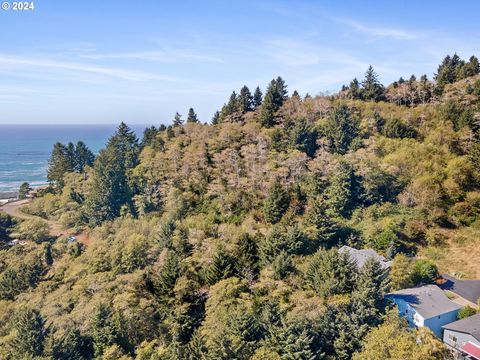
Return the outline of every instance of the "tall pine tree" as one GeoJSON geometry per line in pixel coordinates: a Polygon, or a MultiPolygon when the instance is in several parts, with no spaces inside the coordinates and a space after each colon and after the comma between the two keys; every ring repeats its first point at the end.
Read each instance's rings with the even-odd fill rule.
{"type": "Polygon", "coordinates": [[[280,221],[282,217],[287,210],[289,206],[289,202],[290,200],[288,192],[285,189],[280,182],[280,181],[277,177],[271,186],[267,197],[264,203],[264,212],[265,220],[270,223],[274,224],[280,221]]]}
{"type": "Polygon", "coordinates": [[[199,121],[197,115],[194,110],[193,108],[190,108],[188,112],[187,119],[187,123],[198,123],[199,121]]]}

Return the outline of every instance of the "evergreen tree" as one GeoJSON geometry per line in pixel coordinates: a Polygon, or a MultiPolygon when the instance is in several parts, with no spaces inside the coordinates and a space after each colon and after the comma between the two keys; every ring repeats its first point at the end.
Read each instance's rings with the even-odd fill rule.
{"type": "Polygon", "coordinates": [[[44,326],[44,322],[40,314],[37,310],[28,308],[21,308],[14,315],[12,324],[13,324],[12,332],[9,344],[11,348],[13,359],[21,359],[39,356],[43,356],[44,345],[44,341],[46,333],[44,326]]]}
{"type": "Polygon", "coordinates": [[[370,65],[366,72],[365,77],[362,83],[362,98],[366,100],[370,100],[377,101],[384,99],[384,89],[383,85],[379,82],[378,77],[374,70],[372,66],[370,65]]]}
{"type": "Polygon", "coordinates": [[[193,108],[190,108],[188,112],[187,119],[187,123],[199,123],[197,115],[194,110],[193,108]]]}
{"type": "Polygon", "coordinates": [[[75,147],[74,156],[74,170],[79,173],[83,173],[86,166],[92,167],[95,159],[95,156],[91,150],[86,146],[84,142],[78,141],[75,147]]]}
{"type": "Polygon", "coordinates": [[[124,163],[124,167],[126,170],[135,167],[138,163],[138,157],[140,149],[137,138],[135,134],[126,124],[122,122],[118,127],[114,135],[108,140],[107,144],[107,148],[113,148],[117,151],[113,152],[115,153],[119,161],[124,163]]]}
{"type": "Polygon", "coordinates": [[[316,140],[318,135],[317,131],[308,124],[304,118],[295,121],[294,126],[290,132],[290,142],[292,147],[296,148],[301,151],[305,152],[308,156],[313,157],[318,147],[316,140]]]}
{"type": "Polygon", "coordinates": [[[382,266],[379,261],[373,258],[369,258],[359,270],[356,279],[354,292],[352,294],[352,305],[356,320],[368,325],[369,326],[376,326],[380,320],[380,315],[385,305],[384,297],[388,286],[388,275],[386,271],[382,266]]]}
{"type": "Polygon", "coordinates": [[[227,116],[231,115],[239,110],[239,102],[238,97],[235,91],[233,91],[226,106],[226,114],[227,116]]]}
{"type": "Polygon", "coordinates": [[[156,137],[159,132],[155,126],[145,127],[143,134],[143,137],[141,143],[141,147],[143,148],[146,146],[151,146],[155,143],[156,137]]]}
{"type": "Polygon", "coordinates": [[[246,85],[241,88],[238,99],[239,106],[242,113],[245,113],[253,110],[253,98],[248,87],[246,85]]]}
{"type": "Polygon", "coordinates": [[[20,200],[28,198],[27,197],[27,196],[32,189],[29,184],[30,183],[25,182],[21,184],[18,193],[18,197],[20,200]]]}
{"type": "Polygon", "coordinates": [[[86,202],[86,214],[88,217],[88,222],[92,225],[97,225],[107,220],[111,220],[119,216],[122,206],[131,202],[131,192],[127,181],[125,164],[122,160],[123,157],[115,147],[107,147],[107,149],[101,151],[95,162],[92,177],[92,189],[86,202]]]}
{"type": "Polygon", "coordinates": [[[290,199],[288,193],[281,184],[279,179],[277,177],[270,188],[269,193],[264,203],[264,212],[265,220],[270,223],[274,224],[280,221],[284,214],[287,210],[289,206],[290,199]]]}
{"type": "Polygon", "coordinates": [[[174,221],[170,219],[161,225],[158,236],[158,241],[161,248],[165,248],[170,249],[173,247],[173,242],[172,240],[174,232],[176,228],[176,226],[175,221],[174,221]]]}
{"type": "Polygon", "coordinates": [[[16,222],[13,217],[9,216],[11,215],[5,214],[0,212],[0,241],[5,241],[9,240],[9,234],[16,224],[16,222]]]}
{"type": "Polygon", "coordinates": [[[220,112],[217,110],[214,114],[212,118],[211,123],[212,125],[216,125],[220,123],[220,112]]]}
{"type": "Polygon", "coordinates": [[[300,96],[297,90],[294,90],[291,96],[293,98],[300,99],[300,96]]]}
{"type": "Polygon", "coordinates": [[[256,275],[259,267],[258,246],[255,238],[254,238],[247,233],[245,233],[240,236],[236,253],[237,265],[241,272],[251,272],[252,275],[256,275]]]}
{"type": "Polygon", "coordinates": [[[178,257],[175,252],[170,250],[165,258],[163,265],[160,269],[158,273],[153,276],[153,285],[156,293],[160,298],[162,300],[173,295],[174,291],[174,287],[177,280],[180,275],[180,265],[178,257]]]}
{"type": "Polygon", "coordinates": [[[212,262],[209,266],[206,272],[206,280],[208,284],[212,285],[223,279],[227,278],[234,275],[235,263],[235,259],[227,253],[225,249],[221,248],[218,249],[213,258],[212,262]]]}
{"type": "Polygon", "coordinates": [[[64,177],[65,173],[73,171],[72,160],[69,156],[69,153],[66,146],[59,142],[55,143],[48,163],[47,176],[48,181],[53,185],[60,189],[64,187],[64,177]]]}
{"type": "Polygon", "coordinates": [[[278,225],[273,225],[268,235],[262,238],[259,244],[259,251],[261,260],[263,265],[267,265],[272,263],[277,256],[283,251],[287,250],[287,244],[285,236],[280,226],[278,225]]]}
{"type": "Polygon", "coordinates": [[[262,105],[262,99],[263,95],[262,92],[258,86],[257,86],[254,92],[253,97],[253,101],[252,99],[253,104],[253,108],[256,109],[262,105]]]}
{"type": "Polygon", "coordinates": [[[183,120],[181,119],[182,115],[177,112],[176,111],[173,122],[173,126],[179,126],[183,125],[183,120]]]}
{"type": "Polygon", "coordinates": [[[51,244],[47,242],[44,246],[44,255],[45,263],[49,266],[51,266],[53,263],[53,257],[51,244]]]}
{"type": "Polygon", "coordinates": [[[267,340],[267,344],[269,348],[279,355],[279,359],[294,360],[313,360],[317,358],[313,349],[314,347],[314,339],[307,325],[292,321],[288,323],[283,322],[281,326],[270,329],[270,334],[267,340]]]}
{"type": "Polygon", "coordinates": [[[276,256],[272,264],[273,276],[274,280],[283,280],[288,274],[292,272],[294,268],[292,263],[291,256],[284,251],[283,251],[278,255],[276,256]]]}
{"type": "Polygon", "coordinates": [[[351,166],[343,160],[338,166],[330,180],[330,184],[326,190],[326,204],[334,213],[346,217],[348,217],[359,203],[361,199],[361,192],[360,183],[355,175],[351,166]]]}
{"type": "Polygon", "coordinates": [[[86,340],[80,333],[76,326],[71,326],[67,331],[64,336],[59,339],[55,341],[52,347],[52,358],[58,360],[81,360],[88,359],[93,357],[93,352],[90,345],[86,340]]]}
{"type": "Polygon", "coordinates": [[[344,154],[347,152],[354,139],[358,137],[360,132],[358,120],[352,117],[349,108],[344,104],[338,104],[333,110],[328,117],[327,122],[323,130],[324,134],[328,141],[331,151],[335,153],[344,154]]]}
{"type": "Polygon", "coordinates": [[[355,281],[355,276],[357,269],[355,264],[346,252],[339,254],[335,248],[330,250],[319,250],[313,257],[310,262],[307,272],[307,280],[310,285],[319,295],[324,297],[336,294],[344,294],[352,291],[355,281]]]}
{"type": "Polygon", "coordinates": [[[285,83],[281,77],[279,77],[271,81],[267,89],[265,97],[263,101],[259,118],[261,125],[265,127],[271,127],[275,125],[275,114],[278,109],[282,106],[287,97],[287,92],[285,83]]]}
{"type": "Polygon", "coordinates": [[[313,227],[315,243],[315,247],[322,246],[330,246],[335,242],[339,228],[337,222],[328,214],[327,207],[324,200],[320,197],[311,198],[306,217],[306,223],[313,227]]]}
{"type": "Polygon", "coordinates": [[[450,84],[458,80],[459,69],[464,66],[464,62],[456,53],[452,56],[447,55],[439,66],[437,72],[435,76],[436,84],[436,91],[438,95],[442,94],[445,85],[450,84]]]}
{"type": "Polygon", "coordinates": [[[462,79],[473,76],[478,75],[480,72],[480,64],[478,58],[474,56],[471,56],[469,60],[470,61],[466,63],[460,68],[458,76],[462,79]]]}
{"type": "Polygon", "coordinates": [[[350,82],[349,89],[349,94],[350,98],[355,99],[361,99],[362,97],[362,93],[360,88],[360,84],[357,78],[355,78],[350,82]]]}
{"type": "Polygon", "coordinates": [[[114,345],[118,341],[120,332],[119,324],[115,321],[113,312],[109,305],[102,303],[97,307],[92,324],[92,335],[95,358],[101,358],[104,352],[109,346],[114,345]]]}

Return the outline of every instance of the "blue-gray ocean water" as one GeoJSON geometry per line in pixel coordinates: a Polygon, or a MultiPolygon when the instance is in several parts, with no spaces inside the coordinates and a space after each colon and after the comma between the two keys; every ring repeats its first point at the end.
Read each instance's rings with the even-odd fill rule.
{"type": "MultiPolygon", "coordinates": [[[[114,132],[117,125],[4,125],[0,125],[0,192],[15,191],[23,181],[35,185],[41,185],[46,183],[46,173],[49,157],[54,143],[58,141],[63,143],[76,142],[80,140],[84,141],[91,150],[96,153],[103,148],[107,140],[114,132]]],[[[145,125],[132,125],[131,127],[141,139],[145,125]]]]}

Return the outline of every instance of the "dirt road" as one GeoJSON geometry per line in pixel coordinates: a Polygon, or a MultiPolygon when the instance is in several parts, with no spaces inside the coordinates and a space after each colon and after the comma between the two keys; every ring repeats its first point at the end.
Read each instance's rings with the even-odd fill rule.
{"type": "MultiPolygon", "coordinates": [[[[49,232],[52,237],[57,237],[67,235],[74,235],[78,241],[87,246],[88,246],[90,240],[87,232],[76,233],[76,231],[72,228],[64,230],[61,225],[57,222],[52,220],[47,220],[43,219],[49,226],[49,232]]],[[[11,202],[0,206],[0,210],[10,215],[10,216],[22,219],[27,219],[36,218],[36,216],[30,215],[23,213],[20,209],[30,203],[30,199],[11,202]]]]}

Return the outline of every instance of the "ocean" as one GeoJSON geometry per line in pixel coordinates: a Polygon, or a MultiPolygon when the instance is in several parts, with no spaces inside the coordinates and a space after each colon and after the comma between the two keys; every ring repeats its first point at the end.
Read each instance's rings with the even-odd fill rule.
{"type": "MultiPolygon", "coordinates": [[[[27,182],[31,185],[44,185],[47,181],[46,174],[51,151],[55,142],[60,142],[64,143],[82,141],[95,153],[104,147],[107,140],[115,131],[117,125],[113,124],[103,125],[0,125],[0,193],[18,190],[21,183],[27,182]]],[[[146,125],[132,125],[131,127],[140,139],[146,125]]]]}

